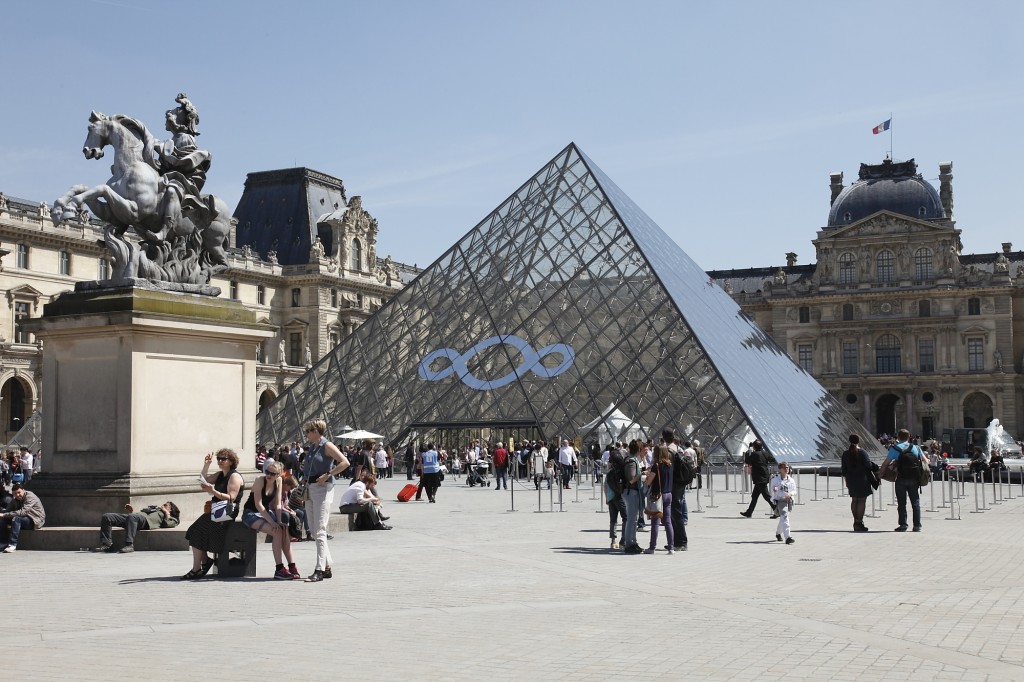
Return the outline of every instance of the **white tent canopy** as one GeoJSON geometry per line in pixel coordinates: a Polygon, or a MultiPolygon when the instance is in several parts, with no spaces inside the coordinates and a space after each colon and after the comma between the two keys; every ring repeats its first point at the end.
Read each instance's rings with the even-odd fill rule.
{"type": "Polygon", "coordinates": [[[634,439],[646,439],[646,433],[644,429],[620,410],[614,404],[610,404],[601,416],[580,428],[584,434],[589,434],[597,439],[600,443],[604,444],[614,441],[623,441],[627,442],[634,439]]]}

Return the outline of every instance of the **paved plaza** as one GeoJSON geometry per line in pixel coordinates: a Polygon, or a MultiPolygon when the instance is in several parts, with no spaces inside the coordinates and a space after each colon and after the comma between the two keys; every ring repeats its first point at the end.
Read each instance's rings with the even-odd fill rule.
{"type": "MultiPolygon", "coordinates": [[[[533,485],[516,491],[514,513],[507,493],[444,482],[436,503],[388,504],[393,532],[339,533],[331,543],[335,577],[322,583],[274,582],[270,547],[260,545],[257,579],[178,581],[191,564],[186,552],[137,552],[131,555],[24,551],[0,557],[0,568],[7,577],[3,677],[10,680],[499,679],[859,680],[1024,680],[1024,589],[1021,584],[1024,537],[1021,490],[983,513],[973,513],[974,499],[961,500],[960,520],[948,520],[949,509],[925,513],[923,533],[897,533],[894,505],[866,520],[870,534],[850,533],[849,498],[837,497],[812,501],[811,477],[803,476],[803,502],[792,514],[795,545],[777,543],[763,500],[751,520],[740,517],[740,494],[719,492],[703,513],[690,513],[688,553],[627,556],[608,550],[607,519],[588,486],[568,492],[563,512],[539,513],[533,485]]],[[[313,543],[297,544],[297,561],[304,576],[312,570],[313,543]]],[[[391,500],[405,480],[382,481],[379,489],[391,500]]]]}

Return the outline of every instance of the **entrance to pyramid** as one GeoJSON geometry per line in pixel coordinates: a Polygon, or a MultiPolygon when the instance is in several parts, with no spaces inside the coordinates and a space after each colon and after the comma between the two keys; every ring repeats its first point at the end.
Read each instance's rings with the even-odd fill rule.
{"type": "Polygon", "coordinates": [[[421,445],[430,442],[450,453],[461,453],[474,441],[485,444],[491,452],[500,441],[506,448],[519,448],[524,441],[532,441],[544,438],[543,424],[531,419],[521,420],[473,420],[418,422],[412,423],[409,436],[421,445]]]}

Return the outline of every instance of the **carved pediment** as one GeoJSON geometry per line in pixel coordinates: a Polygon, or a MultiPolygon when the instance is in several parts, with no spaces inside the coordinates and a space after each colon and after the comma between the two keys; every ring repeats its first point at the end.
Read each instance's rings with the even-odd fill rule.
{"type": "Polygon", "coordinates": [[[941,225],[886,211],[880,211],[849,225],[828,233],[827,238],[831,240],[875,236],[888,236],[918,234],[927,234],[937,236],[944,234],[955,234],[955,229],[945,225],[941,225]]]}

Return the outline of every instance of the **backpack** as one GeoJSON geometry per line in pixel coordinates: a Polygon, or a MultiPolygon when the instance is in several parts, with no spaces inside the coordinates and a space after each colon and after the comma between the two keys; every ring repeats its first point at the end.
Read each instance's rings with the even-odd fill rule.
{"type": "Polygon", "coordinates": [[[697,471],[694,461],[689,457],[684,455],[682,451],[677,451],[673,454],[677,461],[677,466],[674,473],[678,476],[678,480],[674,481],[674,486],[678,488],[688,487],[696,477],[697,471]]]}

